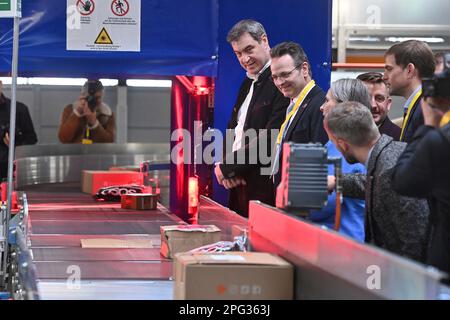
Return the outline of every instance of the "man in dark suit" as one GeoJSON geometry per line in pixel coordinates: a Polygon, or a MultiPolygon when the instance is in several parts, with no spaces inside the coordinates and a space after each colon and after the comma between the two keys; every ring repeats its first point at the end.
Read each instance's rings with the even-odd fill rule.
{"type": "Polygon", "coordinates": [[[389,91],[383,79],[383,75],[378,72],[369,72],[358,75],[357,79],[363,81],[369,92],[371,100],[371,110],[374,120],[378,127],[380,133],[393,137],[395,141],[399,141],[401,129],[389,119],[388,114],[392,104],[392,100],[389,95],[389,91]]]}
{"type": "Polygon", "coordinates": [[[326,94],[312,79],[312,74],[307,55],[299,44],[292,42],[284,42],[279,44],[271,50],[272,64],[271,63],[272,76],[272,80],[283,95],[291,100],[283,123],[277,138],[276,153],[272,172],[274,180],[274,185],[277,186],[281,180],[281,170],[278,169],[281,164],[282,143],[290,141],[300,143],[319,142],[324,144],[329,140],[323,126],[323,117],[320,107],[324,103],[326,94]]]}
{"type": "Polygon", "coordinates": [[[390,95],[402,96],[407,100],[404,106],[404,118],[400,137],[400,141],[405,142],[410,142],[415,132],[424,122],[423,115],[421,109],[420,102],[422,95],[422,91],[421,84],[422,78],[433,77],[435,68],[435,61],[432,51],[426,43],[415,40],[408,40],[394,45],[385,53],[385,70],[383,78],[389,87],[390,95]]]}
{"type": "Polygon", "coordinates": [[[429,249],[427,262],[450,275],[450,145],[450,70],[435,77],[434,81],[439,81],[441,90],[424,91],[425,98],[422,102],[422,107],[425,123],[416,133],[399,159],[393,171],[392,180],[392,186],[394,190],[405,196],[428,198],[431,212],[429,249]]]}
{"type": "MultiPolygon", "coordinates": [[[[9,135],[11,100],[3,95],[3,85],[1,80],[0,83],[0,181],[7,178],[8,170],[8,161],[10,140],[9,135]]],[[[27,106],[21,102],[17,102],[16,107],[16,123],[15,146],[28,145],[36,144],[38,140],[36,135],[31,117],[27,106]]]]}
{"type": "Polygon", "coordinates": [[[216,165],[215,174],[219,183],[230,190],[229,203],[229,208],[244,216],[248,216],[248,200],[259,200],[270,205],[274,205],[273,183],[268,175],[261,174],[263,165],[259,158],[262,139],[265,139],[269,160],[271,156],[270,137],[271,130],[279,129],[284,118],[289,101],[277,89],[271,80],[270,59],[270,49],[267,35],[263,27],[259,22],[252,20],[241,20],[228,33],[227,40],[231,45],[241,65],[247,72],[247,77],[242,84],[228,124],[228,129],[232,130],[234,135],[232,151],[225,156],[223,163],[216,165]],[[256,162],[250,161],[254,155],[258,158],[256,162]],[[243,154],[246,159],[238,159],[243,154]],[[253,138],[248,133],[255,133],[253,138]]]}
{"type": "Polygon", "coordinates": [[[360,103],[351,101],[339,104],[328,113],[325,118],[325,127],[330,138],[349,163],[364,163],[368,172],[365,178],[360,175],[343,175],[343,196],[358,198],[365,198],[366,207],[365,230],[365,241],[398,254],[421,262],[425,261],[426,251],[429,211],[426,199],[411,198],[399,195],[391,188],[391,171],[406,146],[405,143],[397,142],[387,135],[380,135],[370,111],[360,103]]]}

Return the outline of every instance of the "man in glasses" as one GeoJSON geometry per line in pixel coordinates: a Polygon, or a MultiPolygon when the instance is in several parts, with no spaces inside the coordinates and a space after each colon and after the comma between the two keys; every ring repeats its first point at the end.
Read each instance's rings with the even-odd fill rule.
{"type": "Polygon", "coordinates": [[[276,153],[272,171],[275,187],[279,184],[281,177],[279,166],[281,161],[282,143],[290,141],[297,143],[319,142],[324,144],[329,140],[323,126],[323,117],[320,107],[324,103],[326,94],[312,79],[312,74],[307,56],[303,49],[299,44],[292,42],[282,42],[271,50],[272,65],[271,63],[272,80],[280,92],[286,97],[292,100],[287,110],[285,119],[281,127],[277,140],[276,153]]]}
{"type": "Polygon", "coordinates": [[[270,133],[272,129],[279,129],[284,119],[289,100],[283,97],[271,80],[270,59],[270,48],[268,38],[263,26],[255,20],[242,20],[233,26],[227,35],[227,39],[247,76],[242,83],[228,125],[228,130],[233,130],[234,138],[232,149],[232,153],[225,155],[223,163],[217,164],[214,170],[218,183],[230,190],[228,208],[246,217],[248,216],[248,204],[250,200],[258,200],[270,205],[275,205],[273,182],[268,175],[261,174],[262,166],[259,159],[255,165],[250,159],[255,155],[259,158],[258,146],[262,145],[261,139],[267,139],[266,147],[270,159],[272,149],[270,145],[270,133]],[[251,132],[256,132],[255,139],[249,138],[251,132]],[[246,155],[243,161],[238,157],[242,154],[246,155]]]}
{"type": "Polygon", "coordinates": [[[356,78],[364,82],[368,89],[371,99],[371,109],[372,115],[380,133],[390,136],[396,141],[398,141],[402,130],[389,119],[388,114],[391,107],[392,101],[391,97],[389,95],[389,91],[381,73],[377,72],[368,72],[360,75],[356,78]]]}

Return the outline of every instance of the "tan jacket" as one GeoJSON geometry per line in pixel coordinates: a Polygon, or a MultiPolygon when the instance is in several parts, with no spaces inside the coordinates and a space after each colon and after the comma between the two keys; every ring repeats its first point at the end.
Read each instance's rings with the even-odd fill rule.
{"type": "MultiPolygon", "coordinates": [[[[82,139],[85,138],[85,134],[87,127],[87,122],[85,117],[78,117],[74,112],[74,104],[69,104],[64,109],[62,115],[58,134],[59,140],[63,143],[81,143],[82,139]]],[[[116,127],[114,114],[109,107],[104,103],[96,110],[97,118],[99,125],[95,128],[90,130],[90,138],[95,143],[113,143],[115,140],[115,133],[116,127]]]]}

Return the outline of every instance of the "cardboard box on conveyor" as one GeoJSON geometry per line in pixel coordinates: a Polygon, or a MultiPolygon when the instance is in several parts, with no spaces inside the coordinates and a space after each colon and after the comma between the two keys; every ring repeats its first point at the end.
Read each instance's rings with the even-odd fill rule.
{"type": "Polygon", "coordinates": [[[223,300],[264,300],[268,299],[279,300],[289,300],[293,298],[294,269],[290,263],[275,255],[259,252],[225,252],[221,253],[179,253],[175,255],[174,268],[175,285],[174,290],[174,298],[178,300],[186,299],[193,300],[223,300]]]}
{"type": "Polygon", "coordinates": [[[221,240],[221,230],[213,225],[169,225],[160,227],[161,239],[161,255],[167,258],[173,258],[174,254],[181,252],[186,252],[199,247],[217,242],[221,240]]]}
{"type": "Polygon", "coordinates": [[[92,195],[96,194],[99,189],[105,187],[119,185],[127,185],[132,184],[143,185],[143,175],[141,172],[127,171],[113,171],[91,170],[82,170],[82,192],[91,194],[92,195]]]}

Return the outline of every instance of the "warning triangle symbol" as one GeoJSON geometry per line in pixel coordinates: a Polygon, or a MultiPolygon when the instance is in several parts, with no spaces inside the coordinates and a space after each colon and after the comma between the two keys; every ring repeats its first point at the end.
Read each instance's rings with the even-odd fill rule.
{"type": "Polygon", "coordinates": [[[113,43],[110,37],[105,28],[102,28],[102,29],[95,41],[95,44],[113,44],[113,43]]]}

